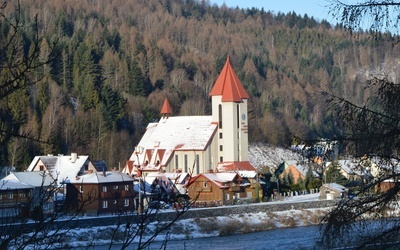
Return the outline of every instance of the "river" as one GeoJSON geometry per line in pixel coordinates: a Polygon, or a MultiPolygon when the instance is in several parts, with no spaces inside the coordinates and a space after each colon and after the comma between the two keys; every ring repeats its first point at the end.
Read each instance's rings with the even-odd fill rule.
{"type": "MultiPolygon", "coordinates": [[[[278,229],[260,232],[236,235],[223,236],[206,238],[201,238],[182,240],[168,240],[166,250],[183,250],[202,249],[225,250],[257,249],[317,249],[317,243],[319,235],[319,230],[318,226],[309,226],[307,227],[301,227],[278,229]]],[[[156,242],[151,245],[149,249],[160,249],[162,243],[156,242]]],[[[108,246],[101,247],[99,246],[95,249],[108,249],[108,246]]],[[[119,249],[118,245],[112,247],[112,249],[119,249]]],[[[132,249],[137,249],[134,245],[132,249]]]]}

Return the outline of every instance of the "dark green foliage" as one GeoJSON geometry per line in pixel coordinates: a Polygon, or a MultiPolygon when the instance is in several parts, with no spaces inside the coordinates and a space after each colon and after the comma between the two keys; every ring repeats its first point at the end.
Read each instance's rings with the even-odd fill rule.
{"type": "MultiPolygon", "coordinates": [[[[39,30],[40,57],[34,57],[36,63],[46,57],[45,48],[54,46],[55,58],[47,65],[35,68],[18,81],[22,85],[27,84],[31,87],[24,89],[31,100],[27,105],[25,97],[12,97],[16,102],[12,104],[0,103],[0,109],[7,113],[11,108],[13,115],[3,114],[1,123],[6,130],[14,133],[21,129],[50,141],[50,147],[38,142],[28,147],[30,155],[39,154],[46,148],[66,154],[78,149],[87,154],[100,153],[97,146],[100,139],[115,137],[116,142],[122,133],[127,133],[136,145],[148,123],[159,119],[160,100],[173,93],[176,114],[195,112],[191,110],[181,110],[180,105],[189,99],[198,100],[204,108],[202,115],[211,115],[209,92],[228,56],[235,70],[250,96],[249,103],[249,139],[283,145],[291,141],[293,134],[306,135],[306,139],[336,135],[341,131],[341,125],[326,111],[321,93],[329,88],[360,100],[367,95],[358,84],[362,79],[353,80],[358,67],[367,63],[361,61],[357,53],[362,53],[366,62],[373,62],[377,65],[392,60],[389,56],[399,54],[396,49],[390,53],[384,53],[392,44],[371,42],[367,34],[360,33],[358,41],[344,34],[341,26],[332,29],[326,19],[320,23],[308,15],[300,16],[294,12],[273,14],[267,10],[230,8],[211,5],[206,1],[155,1],[149,4],[145,1],[125,1],[117,6],[101,1],[96,4],[83,3],[79,6],[69,1],[58,5],[40,1],[24,6],[20,17],[25,27],[16,35],[16,51],[25,57],[34,50],[35,30],[39,30]],[[51,136],[45,133],[46,112],[54,110],[57,115],[57,123],[51,136]],[[56,97],[55,85],[60,88],[63,104],[55,110],[51,100],[56,97]],[[38,13],[39,19],[36,25],[29,13],[38,13]],[[180,78],[180,85],[172,86],[172,77],[180,78]],[[178,71],[185,73],[178,76],[171,76],[178,71]],[[90,143],[101,134],[98,142],[90,143]],[[30,84],[44,77],[38,84],[30,84]]],[[[6,39],[12,35],[12,28],[5,21],[0,21],[0,67],[12,61],[9,53],[2,53],[6,39]]],[[[1,82],[6,81],[12,73],[2,71],[0,75],[1,82]]],[[[8,93],[4,87],[0,87],[0,98],[8,93]]],[[[16,13],[6,13],[12,17],[16,13]]],[[[392,37],[385,35],[379,39],[392,37]]]]}
{"type": "Polygon", "coordinates": [[[104,122],[105,122],[108,129],[115,128],[117,122],[123,117],[124,113],[124,101],[120,94],[116,91],[115,91],[108,86],[104,86],[101,92],[101,103],[100,105],[103,116],[104,122]]]}

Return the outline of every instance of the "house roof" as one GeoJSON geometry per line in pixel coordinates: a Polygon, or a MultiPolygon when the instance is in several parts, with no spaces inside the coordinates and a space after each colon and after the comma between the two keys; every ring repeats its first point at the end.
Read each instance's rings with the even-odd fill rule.
{"type": "Polygon", "coordinates": [[[92,163],[94,166],[96,170],[97,171],[99,172],[108,171],[108,168],[106,162],[103,160],[98,160],[96,161],[92,161],[92,163]]]}
{"type": "Polygon", "coordinates": [[[27,170],[28,171],[33,171],[37,164],[41,159],[52,178],[60,183],[67,179],[75,179],[76,176],[84,172],[85,165],[89,159],[89,156],[85,155],[79,155],[81,156],[76,155],[76,158],[72,156],[66,156],[62,155],[54,156],[51,155],[47,156],[36,156],[31,163],[27,170]]]}
{"type": "Polygon", "coordinates": [[[238,170],[238,174],[243,178],[256,178],[257,174],[257,172],[255,171],[244,170],[240,170],[239,172],[238,170]]]}
{"type": "Polygon", "coordinates": [[[345,187],[339,184],[335,183],[325,183],[327,184],[323,184],[323,186],[329,189],[339,192],[343,192],[345,191],[345,187]]]}
{"type": "Polygon", "coordinates": [[[194,177],[191,181],[191,183],[192,183],[199,178],[203,176],[204,177],[212,182],[220,188],[226,188],[230,187],[229,185],[225,185],[225,183],[227,183],[232,182],[236,180],[236,178],[240,178],[240,177],[237,173],[231,172],[229,173],[206,173],[200,174],[194,177]]]}
{"type": "MultiPolygon", "coordinates": [[[[147,128],[145,133],[139,143],[139,147],[145,149],[137,155],[134,151],[129,160],[134,162],[135,165],[138,160],[138,164],[143,164],[146,158],[146,151],[151,150],[151,151],[155,150],[159,151],[160,161],[160,165],[165,165],[175,150],[185,151],[186,150],[190,151],[197,150],[205,150],[212,138],[217,128],[217,124],[212,123],[212,116],[179,116],[175,117],[162,117],[158,123],[150,123],[147,128]]],[[[149,167],[155,162],[150,162],[149,167]]]]}
{"type": "Polygon", "coordinates": [[[122,172],[113,171],[109,171],[109,172],[101,173],[97,172],[85,174],[77,177],[66,180],[66,183],[77,184],[95,184],[106,183],[127,182],[132,182],[136,179],[126,174],[120,173],[122,172]]]}
{"type": "Polygon", "coordinates": [[[169,103],[167,97],[164,101],[163,105],[161,109],[161,112],[159,113],[164,114],[172,114],[172,109],[169,103]]]}
{"type": "Polygon", "coordinates": [[[362,169],[358,161],[352,160],[340,160],[339,159],[338,164],[343,171],[348,174],[351,175],[355,174],[360,176],[364,175],[362,169]]]}
{"type": "Polygon", "coordinates": [[[230,57],[228,56],[227,60],[210,93],[210,96],[222,96],[222,102],[240,102],[244,99],[248,99],[249,97],[248,93],[247,93],[232,67],[230,61],[230,57]]]}
{"type": "Polygon", "coordinates": [[[155,172],[151,173],[148,173],[148,174],[145,179],[147,182],[152,183],[152,182],[155,178],[162,179],[166,180],[167,179],[171,180],[174,184],[184,184],[189,177],[190,176],[189,173],[160,173],[155,172]]]}
{"type": "Polygon", "coordinates": [[[33,189],[34,187],[34,186],[21,182],[17,180],[13,180],[1,179],[0,182],[0,190],[8,190],[25,189],[33,189]]]}
{"type": "Polygon", "coordinates": [[[254,171],[257,169],[251,165],[249,161],[243,161],[241,162],[224,162],[218,163],[217,167],[216,168],[218,172],[228,172],[247,171],[254,171]]]}
{"type": "Polygon", "coordinates": [[[6,176],[3,180],[17,181],[35,187],[48,186],[52,185],[54,181],[49,174],[42,171],[34,171],[32,172],[13,172],[6,176]]]}

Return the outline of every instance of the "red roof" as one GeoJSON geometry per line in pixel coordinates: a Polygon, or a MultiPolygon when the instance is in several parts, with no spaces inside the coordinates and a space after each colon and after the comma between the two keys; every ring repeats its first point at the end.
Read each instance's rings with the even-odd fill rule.
{"type": "Polygon", "coordinates": [[[163,114],[172,114],[172,109],[167,99],[167,97],[164,102],[160,113],[163,114]]]}
{"type": "Polygon", "coordinates": [[[248,99],[249,97],[241,82],[237,76],[231,65],[230,61],[230,57],[228,56],[227,60],[211,91],[209,96],[215,96],[222,95],[222,102],[240,102],[244,99],[248,99]]]}
{"type": "Polygon", "coordinates": [[[256,167],[255,169],[248,161],[236,162],[226,162],[218,163],[217,168],[216,168],[218,172],[226,172],[243,170],[250,171],[256,171],[256,167]]]}

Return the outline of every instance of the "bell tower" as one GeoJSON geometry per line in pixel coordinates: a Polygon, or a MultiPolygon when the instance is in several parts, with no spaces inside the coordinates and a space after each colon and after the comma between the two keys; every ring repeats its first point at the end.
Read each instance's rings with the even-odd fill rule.
{"type": "MultiPolygon", "coordinates": [[[[248,128],[247,105],[249,96],[236,74],[231,65],[230,57],[228,56],[227,60],[210,93],[212,100],[212,121],[218,124],[218,130],[216,135],[218,142],[218,158],[215,162],[223,163],[248,162],[248,128]]],[[[242,164],[233,164],[237,166],[242,164]]]]}

